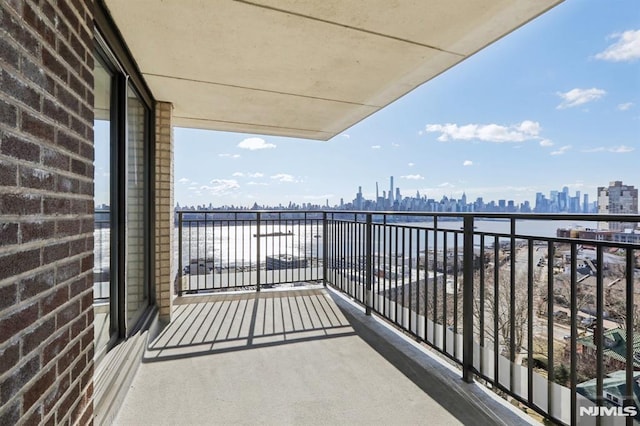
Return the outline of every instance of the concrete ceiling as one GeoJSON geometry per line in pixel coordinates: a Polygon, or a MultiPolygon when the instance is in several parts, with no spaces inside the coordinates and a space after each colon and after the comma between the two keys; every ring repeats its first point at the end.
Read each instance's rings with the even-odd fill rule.
{"type": "Polygon", "coordinates": [[[173,103],[175,126],[327,140],[380,109],[554,6],[563,0],[159,0],[104,0],[106,5],[156,99],[173,103]]]}

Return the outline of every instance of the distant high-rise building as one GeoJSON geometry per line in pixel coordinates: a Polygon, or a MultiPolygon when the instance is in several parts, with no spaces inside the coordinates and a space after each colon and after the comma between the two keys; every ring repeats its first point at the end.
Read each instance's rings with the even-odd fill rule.
{"type": "Polygon", "coordinates": [[[391,205],[392,205],[394,201],[393,196],[394,191],[393,176],[390,176],[390,189],[388,193],[390,206],[391,205]]]}
{"type": "Polygon", "coordinates": [[[590,213],[589,208],[589,199],[588,194],[584,194],[583,197],[583,213],[590,213]]]}
{"type": "MultiPolygon", "coordinates": [[[[597,194],[597,206],[599,214],[638,214],[638,189],[629,185],[625,185],[620,181],[614,181],[609,183],[609,187],[598,187],[597,194]]],[[[611,222],[609,223],[601,223],[601,227],[612,230],[621,230],[625,228],[635,227],[635,223],[627,223],[611,222]]]]}

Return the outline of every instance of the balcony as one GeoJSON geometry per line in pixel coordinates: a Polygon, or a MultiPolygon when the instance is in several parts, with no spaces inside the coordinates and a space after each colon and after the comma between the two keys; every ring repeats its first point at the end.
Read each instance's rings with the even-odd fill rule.
{"type": "MultiPolygon", "coordinates": [[[[151,343],[118,420],[123,423],[206,423],[212,419],[224,423],[421,423],[428,418],[437,423],[521,423],[525,412],[563,424],[631,424],[638,420],[637,368],[640,364],[636,295],[640,290],[638,232],[595,231],[605,218],[595,215],[534,215],[384,212],[212,211],[177,213],[177,260],[179,267],[173,320],[151,343]]],[[[609,216],[605,222],[637,226],[638,216],[609,216]]]]}

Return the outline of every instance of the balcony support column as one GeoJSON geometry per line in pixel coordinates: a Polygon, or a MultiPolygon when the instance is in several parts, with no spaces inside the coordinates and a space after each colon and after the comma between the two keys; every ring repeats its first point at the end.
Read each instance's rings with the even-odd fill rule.
{"type": "Polygon", "coordinates": [[[165,102],[157,102],[155,108],[155,124],[156,128],[155,153],[155,169],[154,173],[155,189],[155,287],[155,296],[160,318],[164,320],[170,320],[174,295],[174,283],[177,272],[173,256],[174,226],[174,195],[173,191],[174,177],[174,145],[172,123],[172,104],[165,102]]]}
{"type": "Polygon", "coordinates": [[[473,382],[473,346],[474,342],[473,333],[473,285],[474,263],[473,233],[474,229],[474,220],[473,216],[468,215],[464,217],[463,228],[463,236],[464,240],[463,251],[463,360],[462,364],[463,374],[463,380],[466,382],[473,382]]]}

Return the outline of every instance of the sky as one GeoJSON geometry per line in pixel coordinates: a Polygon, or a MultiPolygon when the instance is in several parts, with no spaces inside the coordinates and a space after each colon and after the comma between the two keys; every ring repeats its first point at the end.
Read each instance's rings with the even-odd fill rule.
{"type": "Polygon", "coordinates": [[[175,128],[175,201],[181,205],[244,206],[287,206],[290,202],[334,205],[352,201],[361,185],[364,198],[374,199],[377,181],[381,190],[388,190],[390,175],[403,196],[423,195],[439,200],[444,196],[459,199],[464,192],[469,202],[483,196],[485,202],[502,199],[534,203],[537,191],[546,195],[567,185],[572,196],[578,191],[595,201],[597,188],[616,180],[640,188],[640,0],[568,0],[326,142],[313,140],[175,128]]]}

